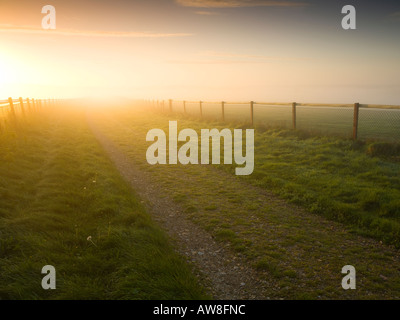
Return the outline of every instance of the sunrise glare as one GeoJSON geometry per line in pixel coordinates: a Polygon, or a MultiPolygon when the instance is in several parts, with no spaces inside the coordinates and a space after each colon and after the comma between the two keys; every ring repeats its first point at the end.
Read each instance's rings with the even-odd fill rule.
{"type": "Polygon", "coordinates": [[[395,104],[399,102],[399,75],[398,53],[400,49],[397,32],[400,24],[396,2],[388,1],[386,5],[358,3],[357,30],[343,30],[341,26],[343,1],[337,1],[234,1],[122,1],[52,1],[56,10],[57,30],[42,30],[41,1],[21,1],[2,1],[0,14],[1,96],[24,96],[81,97],[103,95],[146,98],[219,99],[234,99],[277,101],[298,101],[343,103],[358,100],[368,103],[395,104]]]}

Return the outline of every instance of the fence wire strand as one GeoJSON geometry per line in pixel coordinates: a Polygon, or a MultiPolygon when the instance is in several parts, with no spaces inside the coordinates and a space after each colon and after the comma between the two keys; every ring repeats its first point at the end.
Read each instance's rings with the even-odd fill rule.
{"type": "MultiPolygon", "coordinates": [[[[205,119],[222,120],[229,122],[251,123],[255,125],[262,125],[273,128],[292,129],[298,129],[312,133],[350,138],[354,137],[354,127],[355,105],[344,104],[340,105],[316,104],[306,104],[300,103],[296,104],[284,103],[240,102],[224,102],[186,101],[169,100],[156,104],[164,106],[163,110],[184,113],[193,116],[200,116],[205,119]]],[[[363,139],[382,140],[400,143],[400,106],[382,106],[360,105],[358,115],[357,138],[363,139]]]]}
{"type": "Polygon", "coordinates": [[[393,142],[400,142],[400,109],[394,109],[360,108],[359,115],[358,135],[360,139],[375,139],[377,138],[393,142]]]}

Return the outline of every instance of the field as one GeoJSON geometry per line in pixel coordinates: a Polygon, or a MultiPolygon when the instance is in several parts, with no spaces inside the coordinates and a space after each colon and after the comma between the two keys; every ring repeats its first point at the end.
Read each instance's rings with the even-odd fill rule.
{"type": "MultiPolygon", "coordinates": [[[[400,0],[364,1],[271,0],[170,0],[70,1],[0,0],[0,300],[95,300],[103,306],[89,311],[110,312],[114,317],[119,311],[100,301],[125,300],[134,319],[189,319],[203,317],[254,319],[272,317],[271,306],[282,316],[285,311],[300,313],[299,303],[307,307],[307,316],[317,312],[299,300],[338,301],[400,300],[400,0]]],[[[341,308],[330,308],[325,313],[349,314],[341,308]]],[[[13,308],[12,313],[27,310],[33,316],[31,308],[13,308]]],[[[368,311],[363,305],[352,312],[368,311]]],[[[69,308],[76,316],[82,312],[69,308]]]]}
{"type": "Polygon", "coordinates": [[[255,144],[255,171],[250,177],[236,177],[232,165],[148,165],[145,155],[150,144],[145,138],[149,129],[158,128],[168,132],[168,120],[178,120],[178,130],[186,128],[247,128],[246,120],[227,123],[179,114],[166,114],[132,106],[108,108],[85,108],[68,105],[68,112],[62,108],[27,117],[18,127],[1,135],[0,189],[1,275],[0,297],[36,299],[84,298],[127,299],[198,299],[226,297],[224,290],[230,291],[217,280],[233,270],[242,292],[233,291],[230,297],[268,299],[400,299],[399,253],[400,241],[400,202],[399,151],[396,146],[373,142],[356,142],[338,137],[318,136],[306,132],[256,125],[255,144]],[[47,293],[40,288],[40,268],[47,264],[55,265],[60,275],[59,290],[47,293]],[[358,273],[357,290],[344,291],[341,286],[341,267],[354,264],[358,273]],[[197,237],[198,247],[189,240],[183,247],[181,241],[191,234],[197,237]],[[222,263],[216,271],[206,264],[213,259],[222,263]],[[258,281],[252,290],[248,274],[258,281]],[[177,234],[171,235],[168,225],[177,229],[177,234]],[[158,220],[157,211],[161,217],[167,208],[169,213],[158,220]],[[219,249],[209,246],[214,241],[219,249]],[[130,173],[129,166],[137,169],[130,173]]]}
{"type": "Polygon", "coordinates": [[[375,247],[374,242],[362,240],[354,234],[371,237],[393,245],[399,245],[399,190],[398,163],[367,155],[370,146],[336,138],[301,137],[291,131],[283,130],[269,130],[256,134],[256,159],[255,172],[248,178],[238,179],[233,174],[233,166],[148,166],[145,157],[146,148],[150,145],[141,139],[150,128],[160,128],[167,132],[168,120],[178,120],[179,130],[185,128],[224,128],[226,124],[182,117],[182,115],[153,115],[150,120],[144,113],[122,110],[95,116],[96,120],[110,137],[134,162],[138,163],[143,171],[149,171],[155,182],[180,205],[187,216],[239,254],[244,256],[257,269],[276,279],[282,296],[294,298],[343,297],[343,292],[335,284],[334,269],[338,270],[350,260],[362,261],[361,265],[367,268],[362,272],[379,274],[370,278],[371,283],[367,286],[386,288],[392,284],[394,292],[398,291],[398,280],[387,283],[382,280],[388,270],[398,273],[391,261],[397,253],[384,253],[385,249],[375,247]],[[348,231],[344,231],[336,224],[327,226],[325,220],[317,220],[316,215],[344,223],[348,231]],[[311,280],[319,271],[325,275],[315,280],[311,280]],[[376,271],[367,270],[372,264],[379,267],[376,271]],[[309,289],[305,290],[303,285],[309,281],[309,289]],[[276,196],[287,201],[276,200],[276,196]],[[328,265],[328,270],[321,270],[328,265]],[[317,262],[324,261],[322,265],[317,262]]]}
{"type": "Polygon", "coordinates": [[[207,297],[185,261],[175,253],[164,232],[157,227],[135,195],[110,162],[87,127],[83,111],[48,111],[39,112],[20,120],[17,128],[8,127],[7,133],[0,135],[0,299],[199,299],[207,297]],[[41,286],[41,268],[46,265],[54,265],[57,271],[57,290],[44,291],[41,286]]]}

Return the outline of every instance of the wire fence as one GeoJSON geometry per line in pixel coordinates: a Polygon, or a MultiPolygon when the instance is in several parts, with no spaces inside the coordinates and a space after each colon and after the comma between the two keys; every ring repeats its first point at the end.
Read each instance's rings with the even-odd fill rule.
{"type": "Polygon", "coordinates": [[[0,100],[0,133],[11,123],[15,124],[18,120],[16,119],[22,118],[29,112],[39,110],[46,106],[54,105],[56,100],[52,99],[21,99],[23,98],[15,99],[10,98],[7,100],[0,100]]]}
{"type": "Polygon", "coordinates": [[[341,137],[365,140],[379,140],[391,142],[400,142],[400,106],[358,104],[340,104],[283,103],[251,102],[219,102],[170,100],[146,101],[151,106],[167,112],[176,112],[212,120],[221,120],[225,122],[238,122],[247,123],[253,126],[263,125],[268,127],[288,129],[295,129],[307,131],[317,134],[341,136],[341,137]]]}

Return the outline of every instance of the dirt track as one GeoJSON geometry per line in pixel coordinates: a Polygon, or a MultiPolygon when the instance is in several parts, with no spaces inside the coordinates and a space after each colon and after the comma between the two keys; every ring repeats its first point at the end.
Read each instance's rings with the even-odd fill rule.
{"type": "Polygon", "coordinates": [[[113,142],[104,135],[94,123],[90,122],[91,127],[95,135],[124,178],[128,181],[137,194],[143,199],[144,204],[153,217],[163,228],[173,240],[177,251],[188,259],[193,265],[198,277],[215,299],[234,300],[269,299],[265,294],[265,290],[268,285],[265,281],[259,279],[257,273],[248,265],[244,259],[235,255],[215,241],[208,233],[192,222],[184,217],[183,210],[172,201],[163,195],[162,191],[152,182],[148,174],[139,170],[135,164],[122,152],[117,148],[113,142]]]}
{"type": "Polygon", "coordinates": [[[145,134],[147,118],[134,117],[126,120],[103,114],[89,117],[89,123],[95,135],[119,170],[142,200],[153,217],[174,241],[175,248],[192,263],[198,276],[216,299],[310,299],[357,299],[361,298],[388,299],[399,299],[400,293],[398,289],[400,282],[399,251],[376,241],[353,234],[340,224],[308,212],[303,209],[279,199],[266,191],[232,175],[210,166],[178,167],[169,170],[159,167],[148,170],[140,156],[145,153],[143,141],[134,139],[141,139],[145,134]],[[246,255],[233,250],[228,241],[217,241],[212,237],[216,234],[205,227],[211,218],[220,219],[246,243],[246,255]],[[344,291],[341,287],[341,268],[347,264],[355,265],[358,273],[357,290],[344,291]],[[177,193],[186,195],[199,211],[191,217],[172,196],[177,193]],[[266,268],[256,270],[252,267],[261,259],[267,262],[266,268]],[[248,256],[249,248],[258,256],[248,256]],[[270,260],[276,264],[270,268],[270,260]],[[118,147],[113,141],[118,141],[118,147]]]}

